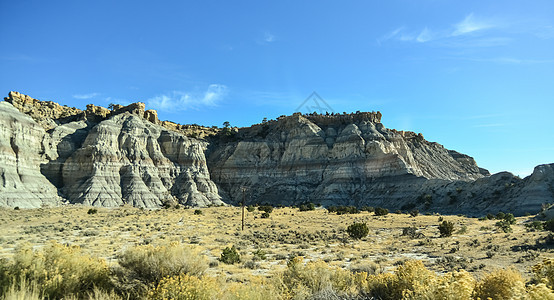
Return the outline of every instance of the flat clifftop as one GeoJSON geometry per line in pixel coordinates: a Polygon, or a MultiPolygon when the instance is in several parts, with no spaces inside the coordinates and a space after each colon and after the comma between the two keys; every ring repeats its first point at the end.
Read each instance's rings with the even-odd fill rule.
{"type": "Polygon", "coordinates": [[[60,105],[51,101],[41,101],[17,92],[10,92],[0,107],[0,206],[39,207],[45,205],[54,206],[66,203],[112,207],[126,204],[152,208],[175,205],[200,206],[236,204],[242,201],[244,187],[247,203],[266,203],[288,205],[310,202],[328,205],[383,206],[392,209],[419,209],[423,211],[453,213],[495,213],[506,208],[517,214],[539,212],[543,203],[554,203],[554,175],[551,164],[538,167],[531,177],[521,179],[509,173],[492,174],[478,166],[472,157],[443,147],[440,143],[426,141],[423,134],[386,128],[381,122],[382,112],[363,112],[336,114],[306,114],[296,113],[243,128],[221,128],[196,125],[183,125],[168,121],[159,121],[156,110],[147,110],[144,103],[138,102],[126,106],[114,104],[107,108],[90,104],[83,110],[60,105]]]}

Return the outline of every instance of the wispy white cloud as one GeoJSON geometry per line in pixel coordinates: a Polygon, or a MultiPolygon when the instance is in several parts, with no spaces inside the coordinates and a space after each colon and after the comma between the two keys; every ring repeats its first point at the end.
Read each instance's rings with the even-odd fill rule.
{"type": "Polygon", "coordinates": [[[465,17],[462,21],[454,25],[454,31],[450,34],[453,36],[457,36],[471,33],[482,30],[491,28],[497,26],[493,22],[489,20],[478,19],[471,13],[465,17]]]}
{"type": "Polygon", "coordinates": [[[260,45],[267,45],[275,42],[278,40],[277,36],[272,33],[269,31],[262,31],[264,32],[260,32],[260,34],[256,39],[256,43],[260,45]]]}
{"type": "Polygon", "coordinates": [[[394,40],[406,42],[413,42],[424,43],[436,41],[440,41],[445,42],[445,41],[454,42],[464,36],[471,36],[472,33],[489,29],[499,26],[498,22],[482,18],[477,18],[472,12],[461,21],[447,28],[432,29],[426,27],[418,31],[416,30],[410,30],[404,27],[400,27],[384,35],[384,36],[377,40],[379,44],[384,41],[389,40],[394,40]]]}
{"type": "Polygon", "coordinates": [[[162,111],[181,111],[191,109],[199,109],[202,107],[211,107],[216,106],[219,101],[224,98],[228,90],[226,86],[221,84],[210,84],[205,92],[196,92],[174,91],[170,93],[159,95],[151,98],[146,101],[149,107],[162,111]]]}
{"type": "Polygon", "coordinates": [[[264,32],[264,40],[266,43],[270,43],[275,41],[276,39],[276,38],[273,34],[268,31],[264,32]]]}
{"type": "Polygon", "coordinates": [[[81,94],[77,94],[73,95],[73,98],[83,100],[94,98],[100,95],[100,94],[95,92],[93,93],[81,94]]]}
{"type": "Polygon", "coordinates": [[[398,36],[404,29],[404,27],[399,27],[386,34],[382,37],[377,40],[379,43],[383,41],[389,40],[394,38],[398,38],[398,36]]]}
{"type": "Polygon", "coordinates": [[[399,27],[386,34],[380,38],[377,39],[377,42],[380,46],[381,42],[383,42],[389,40],[410,41],[414,41],[417,37],[417,35],[410,33],[406,32],[406,31],[405,27],[399,27]]]}
{"type": "Polygon", "coordinates": [[[422,30],[420,34],[417,36],[416,41],[422,43],[424,43],[432,40],[433,38],[433,36],[430,30],[426,27],[426,28],[422,30]]]}

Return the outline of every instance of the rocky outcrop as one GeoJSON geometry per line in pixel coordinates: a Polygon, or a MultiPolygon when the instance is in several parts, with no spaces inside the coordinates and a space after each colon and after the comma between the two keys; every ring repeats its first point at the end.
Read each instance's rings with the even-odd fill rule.
{"type": "Polygon", "coordinates": [[[10,92],[5,100],[11,104],[20,111],[28,115],[47,131],[54,128],[58,125],[76,120],[82,117],[82,110],[65,106],[63,106],[51,101],[41,101],[20,93],[12,91],[10,92]]]}
{"type": "Polygon", "coordinates": [[[7,102],[1,102],[0,107],[0,206],[27,208],[36,208],[44,206],[54,206],[59,204],[62,199],[58,197],[57,190],[40,172],[40,164],[46,162],[48,158],[47,148],[45,146],[48,136],[44,129],[29,116],[22,113],[7,102]]]}
{"type": "Polygon", "coordinates": [[[51,102],[40,101],[12,91],[2,104],[0,115],[2,127],[2,146],[0,153],[0,167],[3,185],[0,195],[0,206],[39,207],[46,204],[55,205],[60,203],[59,193],[70,203],[98,206],[118,206],[125,204],[141,207],[155,208],[167,204],[180,204],[194,206],[222,205],[216,185],[211,181],[204,154],[208,142],[187,137],[158,125],[156,112],[146,111],[143,103],[136,103],[126,106],[115,106],[112,110],[90,104],[85,111],[66,108],[51,102]],[[72,112],[71,119],[64,117],[72,112]],[[13,102],[22,112],[15,108],[13,102]]]}
{"type": "Polygon", "coordinates": [[[125,203],[140,207],[159,207],[166,202],[172,202],[195,206],[222,205],[216,186],[210,179],[203,151],[207,146],[206,142],[188,138],[160,127],[130,113],[123,113],[115,116],[98,124],[90,130],[82,146],[66,159],[62,168],[63,192],[70,202],[98,206],[118,206],[125,203]]]}
{"type": "Polygon", "coordinates": [[[477,166],[473,158],[428,141],[419,133],[389,129],[381,124],[381,112],[359,112],[351,114],[293,114],[244,128],[210,128],[198,125],[184,125],[159,120],[155,110],[145,110],[145,105],[139,102],[125,106],[114,104],[109,109],[89,104],[84,111],[37,99],[11,91],[0,107],[0,206],[38,207],[46,205],[57,205],[64,202],[97,206],[118,206],[124,204],[152,208],[178,203],[193,206],[236,204],[241,201],[245,187],[247,203],[298,204],[306,201],[329,205],[381,206],[394,209],[477,215],[502,210],[516,214],[537,213],[545,203],[554,203],[554,165],[539,165],[531,176],[521,179],[507,172],[492,175],[477,166]]]}
{"type": "MultiPolygon", "coordinates": [[[[241,198],[241,187],[247,187],[251,192],[251,198],[273,203],[292,204],[308,201],[326,204],[340,203],[353,204],[373,202],[374,195],[368,194],[370,190],[375,189],[375,182],[385,178],[399,185],[405,184],[406,177],[413,176],[414,178],[471,181],[484,176],[472,158],[451,152],[438,144],[426,141],[421,134],[386,129],[381,123],[374,123],[381,118],[380,113],[361,113],[357,114],[330,116],[306,116],[299,114],[247,128],[241,129],[232,141],[213,144],[209,157],[210,169],[213,179],[227,193],[226,197],[230,202],[241,198]]],[[[382,192],[377,196],[382,198],[382,192]]]]}

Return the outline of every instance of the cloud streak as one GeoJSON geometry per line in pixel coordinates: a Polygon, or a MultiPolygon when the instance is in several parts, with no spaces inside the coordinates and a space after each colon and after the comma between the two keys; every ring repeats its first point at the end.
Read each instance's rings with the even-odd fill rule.
{"type": "Polygon", "coordinates": [[[451,34],[451,36],[456,36],[468,34],[479,31],[491,28],[496,26],[489,21],[480,20],[474,17],[474,13],[470,13],[472,14],[467,15],[464,20],[458,23],[454,26],[455,30],[451,34]]]}
{"type": "Polygon", "coordinates": [[[181,111],[192,109],[199,109],[203,107],[213,107],[217,106],[218,102],[226,96],[228,89],[225,85],[219,84],[210,84],[205,92],[197,92],[175,91],[150,98],[146,101],[149,107],[151,107],[160,111],[172,112],[181,111]]]}
{"type": "Polygon", "coordinates": [[[416,41],[422,43],[424,43],[433,40],[433,36],[430,30],[426,27],[427,28],[423,29],[421,33],[417,36],[416,41]]]}
{"type": "Polygon", "coordinates": [[[100,95],[99,93],[93,92],[95,93],[81,94],[77,94],[73,95],[73,98],[81,100],[84,100],[94,98],[100,95]]]}
{"type": "Polygon", "coordinates": [[[419,31],[406,29],[405,27],[399,27],[381,37],[378,41],[379,44],[384,41],[391,40],[395,40],[405,42],[412,42],[425,43],[440,40],[455,40],[460,37],[465,36],[470,36],[477,32],[498,27],[498,24],[490,20],[476,18],[472,12],[461,21],[446,29],[430,29],[427,27],[419,31]]]}

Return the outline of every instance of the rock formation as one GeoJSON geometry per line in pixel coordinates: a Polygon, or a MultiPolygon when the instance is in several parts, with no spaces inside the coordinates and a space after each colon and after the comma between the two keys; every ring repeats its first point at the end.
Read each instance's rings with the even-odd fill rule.
{"type": "Polygon", "coordinates": [[[10,92],[0,108],[0,206],[36,207],[69,203],[99,206],[118,206],[124,204],[152,208],[178,203],[193,206],[236,204],[242,200],[242,187],[246,188],[247,202],[291,205],[309,201],[326,205],[382,206],[393,209],[430,211],[448,213],[482,214],[502,210],[519,214],[539,212],[543,203],[554,203],[554,165],[539,165],[531,176],[521,179],[507,172],[491,175],[476,164],[473,158],[424,139],[422,134],[385,128],[381,121],[381,112],[359,112],[351,114],[295,114],[240,129],[209,128],[198,125],[184,125],[159,120],[155,110],[146,110],[144,103],[134,103],[127,106],[111,105],[109,109],[89,104],[84,111],[47,101],[40,101],[16,92],[10,92]]]}
{"type": "Polygon", "coordinates": [[[241,129],[233,141],[212,144],[209,156],[209,165],[213,180],[227,193],[226,199],[230,201],[241,199],[241,187],[248,187],[252,199],[261,199],[270,203],[291,204],[308,201],[326,204],[371,204],[392,191],[387,190],[374,194],[369,192],[386,183],[394,184],[396,190],[406,184],[406,178],[437,179],[452,181],[471,181],[487,175],[476,164],[472,158],[446,149],[439,144],[426,141],[421,134],[386,129],[380,122],[380,113],[366,113],[332,116],[305,116],[297,113],[289,117],[282,117],[277,121],[241,129]],[[385,179],[384,183],[375,184],[385,179]]]}
{"type": "Polygon", "coordinates": [[[210,179],[204,154],[208,142],[191,138],[157,125],[151,111],[145,111],[144,103],[135,103],[128,106],[117,106],[112,110],[88,104],[86,111],[66,108],[51,102],[43,102],[12,91],[2,104],[0,114],[2,146],[0,168],[3,184],[0,188],[0,206],[39,207],[46,204],[54,205],[59,202],[58,191],[68,202],[97,206],[118,206],[124,204],[153,208],[168,203],[196,206],[222,205],[216,186],[210,179]],[[13,107],[19,107],[21,112],[13,107]]]}
{"type": "Polygon", "coordinates": [[[46,205],[58,205],[61,200],[58,196],[56,187],[49,182],[40,172],[40,164],[48,161],[47,149],[45,145],[48,135],[41,126],[36,123],[32,118],[20,112],[8,102],[1,102],[0,107],[0,206],[28,208],[36,208],[46,205]]]}

